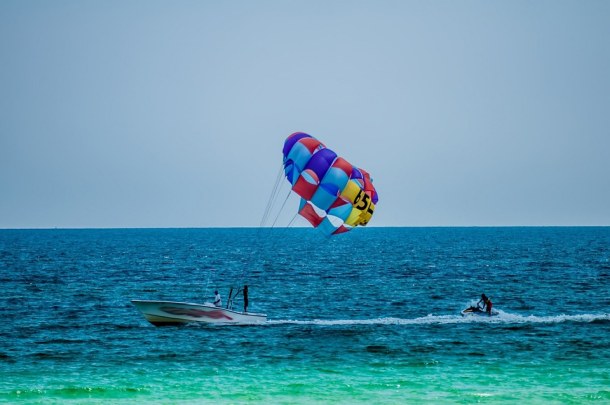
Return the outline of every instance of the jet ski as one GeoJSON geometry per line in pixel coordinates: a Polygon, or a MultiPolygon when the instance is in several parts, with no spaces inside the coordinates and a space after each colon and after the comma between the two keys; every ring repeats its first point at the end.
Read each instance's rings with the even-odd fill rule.
{"type": "Polygon", "coordinates": [[[461,311],[462,316],[472,315],[483,316],[496,316],[499,314],[496,310],[495,312],[492,308],[491,314],[488,314],[487,312],[476,306],[469,306],[471,307],[465,309],[461,311]]]}

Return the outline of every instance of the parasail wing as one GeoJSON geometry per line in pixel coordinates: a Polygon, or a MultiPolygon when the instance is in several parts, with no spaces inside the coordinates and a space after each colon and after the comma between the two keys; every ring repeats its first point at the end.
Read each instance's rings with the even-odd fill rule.
{"type": "Polygon", "coordinates": [[[352,165],[309,134],[299,132],[291,134],[286,140],[283,148],[284,161],[284,173],[291,186],[292,190],[301,197],[299,214],[310,222],[312,226],[320,229],[327,234],[337,234],[346,232],[354,227],[366,225],[371,219],[378,201],[378,197],[370,176],[367,172],[352,165]]]}

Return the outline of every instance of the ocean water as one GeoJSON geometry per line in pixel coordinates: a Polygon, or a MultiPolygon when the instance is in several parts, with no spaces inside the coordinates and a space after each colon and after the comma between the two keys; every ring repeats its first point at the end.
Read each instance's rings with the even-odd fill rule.
{"type": "Polygon", "coordinates": [[[106,230],[0,230],[0,402],[25,403],[266,403],[400,404],[405,403],[610,403],[610,228],[366,228],[328,239],[312,229],[128,229],[106,230]],[[250,288],[250,311],[268,313],[269,324],[257,326],[210,326],[195,324],[179,327],[154,327],[130,304],[130,299],[161,299],[198,302],[208,300],[217,287],[225,300],[230,287],[246,281],[250,288]],[[501,315],[494,317],[462,317],[459,312],[485,292],[501,315]]]}

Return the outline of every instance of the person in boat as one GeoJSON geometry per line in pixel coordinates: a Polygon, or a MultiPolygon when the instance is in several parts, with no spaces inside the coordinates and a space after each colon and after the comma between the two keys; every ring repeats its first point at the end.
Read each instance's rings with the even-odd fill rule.
{"type": "Polygon", "coordinates": [[[477,304],[477,308],[482,308],[480,309],[485,310],[491,317],[491,312],[493,304],[492,303],[490,299],[484,294],[482,294],[481,299],[477,304]],[[482,302],[483,306],[481,307],[480,305],[482,302]]]}
{"type": "Polygon", "coordinates": [[[215,290],[215,295],[213,304],[217,307],[221,307],[222,305],[221,297],[218,291],[219,290],[215,290]]]}
{"type": "Polygon", "coordinates": [[[244,312],[247,312],[248,304],[248,287],[246,284],[243,289],[244,308],[244,312]]]}

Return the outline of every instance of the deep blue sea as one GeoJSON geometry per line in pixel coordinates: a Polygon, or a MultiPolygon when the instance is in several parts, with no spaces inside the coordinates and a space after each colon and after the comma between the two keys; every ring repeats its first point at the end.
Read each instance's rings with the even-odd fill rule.
{"type": "Polygon", "coordinates": [[[53,403],[77,402],[130,403],[329,403],[338,404],[467,403],[610,403],[610,227],[362,228],[329,239],[313,229],[170,229],[0,230],[0,402],[53,403]],[[217,287],[225,299],[230,287],[248,283],[251,311],[267,313],[269,322],[259,326],[209,326],[194,323],[180,327],[153,327],[131,303],[131,299],[160,299],[195,302],[208,301],[217,287]],[[489,295],[500,315],[493,317],[461,317],[460,311],[478,300],[481,293],[489,295]]]}

